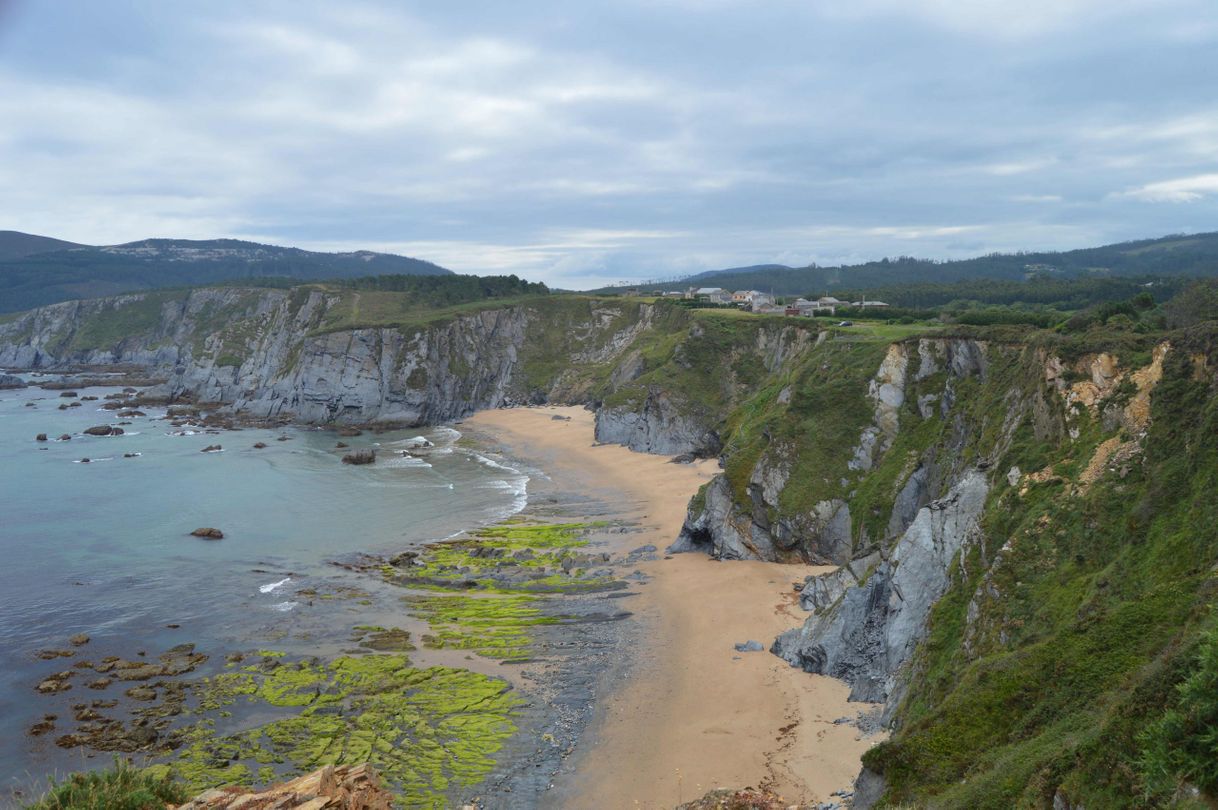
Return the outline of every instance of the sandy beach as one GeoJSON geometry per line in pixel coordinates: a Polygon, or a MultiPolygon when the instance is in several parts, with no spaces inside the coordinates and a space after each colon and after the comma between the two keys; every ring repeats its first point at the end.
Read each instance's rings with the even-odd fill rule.
{"type": "MultiPolygon", "coordinates": [[[[732,645],[754,639],[767,648],[777,634],[802,622],[808,615],[799,608],[792,584],[809,574],[833,569],[754,562],[717,562],[699,554],[683,554],[638,566],[650,578],[632,602],[643,641],[633,652],[629,678],[611,688],[573,760],[574,768],[555,781],[553,806],[575,808],[669,808],[719,787],[767,786],[793,802],[827,801],[832,792],[849,788],[865,751],[883,738],[877,734],[863,739],[856,727],[832,721],[854,716],[865,706],[847,702],[848,687],[837,680],[803,673],[767,652],[737,652],[732,645]]],[[[490,435],[554,479],[620,505],[620,515],[638,523],[644,532],[622,536],[623,547],[650,543],[662,550],[678,535],[690,496],[719,470],[714,460],[686,466],[614,445],[596,445],[593,434],[593,414],[579,407],[542,407],[483,411],[465,423],[490,435]]]]}

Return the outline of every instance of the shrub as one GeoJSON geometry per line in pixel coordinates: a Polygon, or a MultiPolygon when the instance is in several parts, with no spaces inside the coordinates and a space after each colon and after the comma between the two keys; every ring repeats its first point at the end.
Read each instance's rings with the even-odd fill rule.
{"type": "Polygon", "coordinates": [[[1218,795],[1218,630],[1211,630],[1202,637],[1197,656],[1196,669],[1177,687],[1178,701],[1159,720],[1147,728],[1140,740],[1143,746],[1142,762],[1147,785],[1152,794],[1171,795],[1182,782],[1194,786],[1210,796],[1218,795]]]}
{"type": "Polygon", "coordinates": [[[189,797],[185,788],[174,780],[166,768],[139,769],[116,757],[113,768],[106,770],[72,774],[62,784],[51,779],[51,787],[43,797],[33,804],[27,806],[27,810],[163,810],[164,806],[184,803],[189,797]]]}

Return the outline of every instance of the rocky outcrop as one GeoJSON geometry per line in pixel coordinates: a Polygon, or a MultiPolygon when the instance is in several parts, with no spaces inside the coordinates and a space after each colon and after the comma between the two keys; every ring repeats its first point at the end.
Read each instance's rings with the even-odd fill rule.
{"type": "Polygon", "coordinates": [[[802,627],[785,633],[774,643],[773,652],[804,671],[841,678],[852,686],[851,699],[876,702],[888,701],[897,687],[898,674],[923,636],[931,608],[948,587],[950,565],[955,555],[979,538],[978,524],[989,488],[983,472],[971,470],[951,489],[946,497],[923,507],[892,549],[862,585],[847,589],[832,609],[813,617],[802,627]]]}
{"type": "Polygon", "coordinates": [[[22,378],[15,375],[5,374],[0,374],[0,390],[6,390],[19,389],[27,387],[27,383],[22,378]]]}
{"type": "Polygon", "coordinates": [[[712,428],[702,423],[685,408],[679,406],[669,394],[657,388],[651,388],[640,406],[604,408],[597,411],[595,427],[595,440],[605,443],[622,444],[636,451],[666,455],[689,454],[703,457],[716,455],[721,447],[720,439],[712,428]]]}
{"type": "Polygon", "coordinates": [[[228,787],[208,790],[186,803],[178,806],[177,810],[300,810],[390,810],[394,805],[394,796],[382,786],[376,770],[367,764],[354,765],[329,765],[311,773],[261,791],[255,791],[242,787],[228,787]]]}

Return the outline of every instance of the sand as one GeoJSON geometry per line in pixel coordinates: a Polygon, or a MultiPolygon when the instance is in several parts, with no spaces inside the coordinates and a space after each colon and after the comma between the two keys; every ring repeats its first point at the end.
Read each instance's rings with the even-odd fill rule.
{"type": "MultiPolygon", "coordinates": [[[[651,578],[631,604],[644,628],[630,677],[610,690],[576,756],[574,770],[555,783],[556,804],[573,808],[671,808],[717,787],[767,786],[794,802],[828,801],[834,791],[849,789],[864,752],[883,738],[877,734],[863,739],[853,725],[833,723],[835,719],[855,716],[863,706],[847,702],[848,687],[840,681],[799,671],[766,651],[738,653],[732,645],[752,639],[768,647],[778,633],[801,624],[808,615],[800,610],[791,583],[830,569],[755,562],[717,562],[699,554],[683,554],[638,566],[651,578]]],[[[625,536],[631,547],[650,542],[662,550],[678,536],[690,496],[719,470],[713,460],[685,466],[615,445],[594,445],[592,413],[580,408],[543,407],[484,411],[467,423],[492,434],[515,454],[564,484],[621,505],[621,514],[645,526],[644,533],[625,536]]]]}

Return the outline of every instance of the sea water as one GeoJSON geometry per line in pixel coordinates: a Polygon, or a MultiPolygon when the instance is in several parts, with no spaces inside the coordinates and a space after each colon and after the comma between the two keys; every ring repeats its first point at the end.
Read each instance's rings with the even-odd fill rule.
{"type": "MultiPolygon", "coordinates": [[[[0,392],[0,726],[0,774],[10,786],[59,769],[106,764],[109,754],[84,762],[85,752],[56,750],[53,734],[27,738],[27,727],[53,707],[34,688],[47,673],[69,668],[75,660],[146,652],[150,659],[172,645],[189,641],[218,661],[226,651],[273,647],[307,653],[336,641],[331,636],[354,623],[365,599],[323,612],[298,591],[331,593],[337,585],[373,591],[374,576],[348,573],[332,564],[362,553],[388,554],[498,520],[523,508],[528,477],[509,461],[460,445],[458,430],[439,428],[341,438],[353,448],[376,446],[377,463],[363,466],[343,465],[334,432],[297,428],[208,432],[201,426],[172,427],[163,408],[138,407],[148,416],[122,419],[100,407],[114,388],[75,389],[97,401],[61,397],[58,391],[35,388],[0,392]],[[73,659],[38,660],[37,650],[70,648],[66,639],[80,632],[92,637],[73,659]],[[124,433],[116,437],[86,437],[86,427],[123,422],[124,433]],[[189,535],[199,527],[218,527],[226,537],[215,542],[189,535]],[[420,449],[419,435],[435,446],[420,449]],[[218,443],[222,451],[201,452],[218,443]]],[[[118,696],[86,690],[79,676],[66,701],[118,696]]]]}

